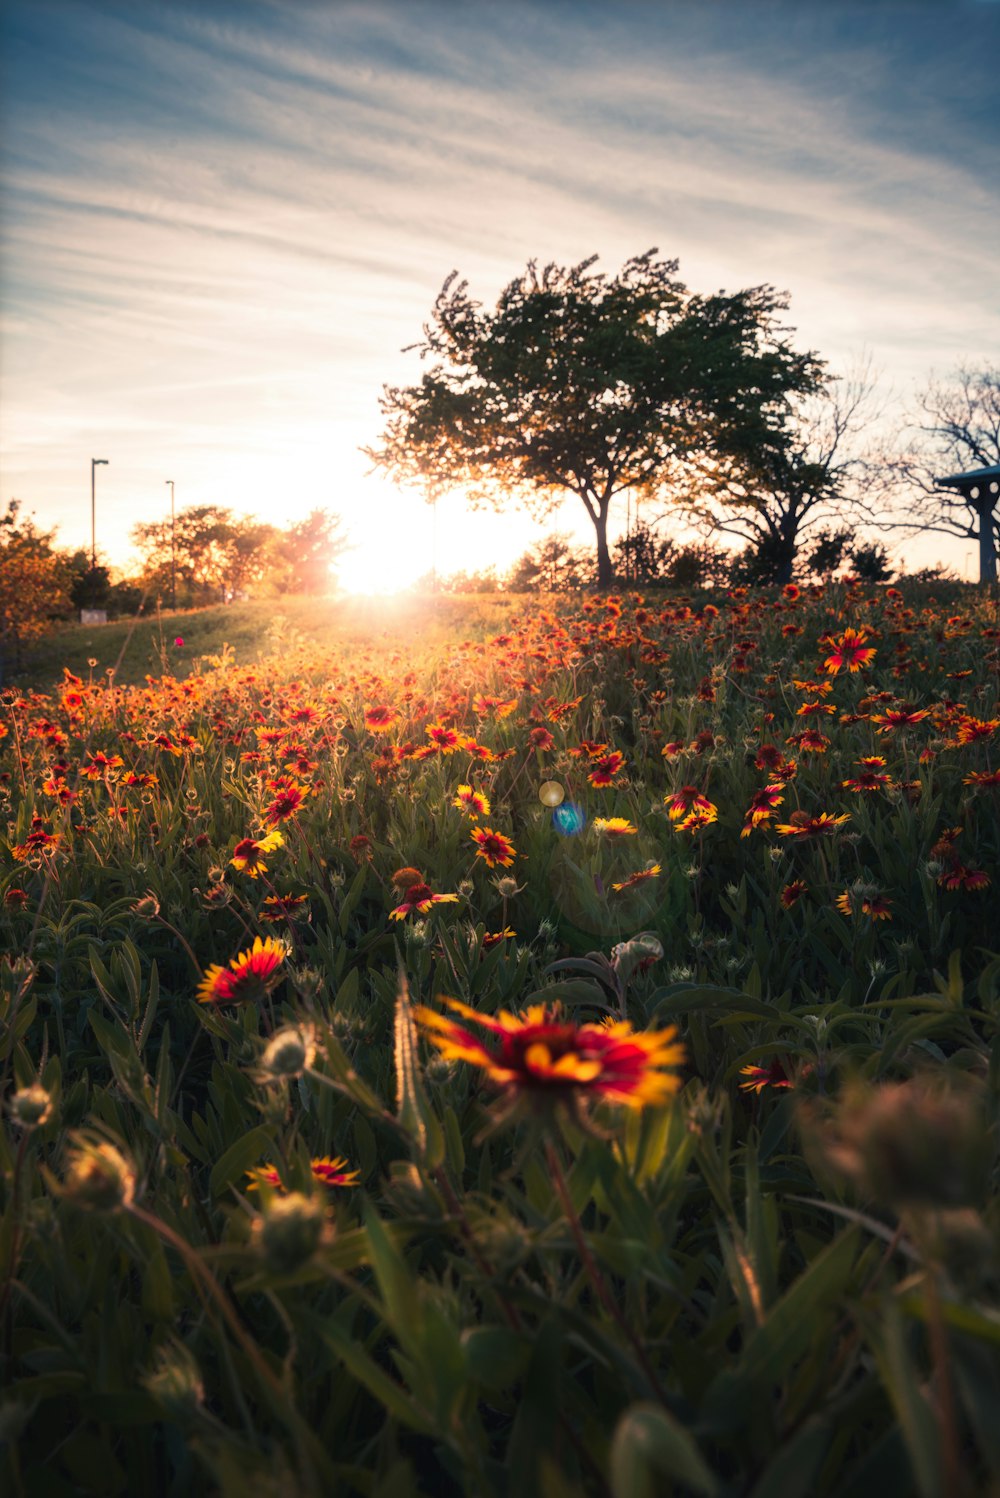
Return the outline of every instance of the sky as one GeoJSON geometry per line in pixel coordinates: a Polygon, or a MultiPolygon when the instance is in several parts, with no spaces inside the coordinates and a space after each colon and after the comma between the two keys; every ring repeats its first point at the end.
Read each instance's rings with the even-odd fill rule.
{"type": "MultiPolygon", "coordinates": [[[[66,545],[90,545],[91,458],[108,459],[97,471],[97,547],[109,561],[127,565],[133,524],[169,514],[170,479],[179,505],[217,503],[283,524],[321,505],[342,513],[354,545],[342,569],[348,587],[392,586],[429,571],[508,564],[542,533],[518,512],[471,515],[459,493],[440,503],[435,523],[419,492],[390,487],[358,449],[379,439],[381,386],[418,382],[422,364],[412,350],[445,277],[455,269],[486,307],[531,259],[572,265],[596,253],[607,272],[654,245],[696,292],[770,284],[788,292],[796,342],[846,371],[867,351],[892,410],[903,408],[931,375],[999,357],[1000,332],[1000,114],[995,106],[1000,10],[998,0],[618,0],[393,0],[389,3],[0,0],[0,508],[14,496],[66,545]]],[[[943,558],[962,573],[972,547],[938,537],[892,547],[909,564],[943,558]]],[[[580,503],[570,497],[549,526],[589,538],[580,503]]]]}

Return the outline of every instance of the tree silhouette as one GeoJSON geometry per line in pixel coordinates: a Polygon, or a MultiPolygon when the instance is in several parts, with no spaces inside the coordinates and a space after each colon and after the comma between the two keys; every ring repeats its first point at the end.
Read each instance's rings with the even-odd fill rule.
{"type": "Polygon", "coordinates": [[[1000,465],[1000,365],[984,365],[981,369],[962,364],[947,380],[932,380],[919,397],[910,421],[897,436],[895,448],[885,454],[882,483],[899,517],[886,523],[886,528],[915,532],[937,532],[975,541],[979,548],[981,582],[995,582],[1000,541],[1000,474],[962,490],[940,488],[941,478],[1000,465]],[[899,512],[904,505],[908,515],[904,518],[899,512]]]}
{"type": "Polygon", "coordinates": [[[822,389],[788,404],[782,440],[741,454],[711,456],[685,465],[674,488],[686,513],[708,533],[722,532],[748,543],[740,563],[743,579],[759,583],[785,584],[791,581],[801,545],[852,511],[857,518],[874,518],[864,498],[862,481],[867,470],[860,448],[861,433],[876,414],[877,401],[869,364],[865,361],[845,380],[828,380],[822,389]]]}
{"type": "Polygon", "coordinates": [[[385,388],[380,404],[386,423],[379,444],[363,451],[396,482],[420,484],[431,501],[446,488],[463,487],[473,508],[519,503],[541,519],[569,492],[578,497],[595,529],[598,584],[607,587],[615,576],[607,538],[609,513],[615,498],[630,489],[637,500],[661,493],[668,471],[677,459],[712,454],[724,462],[764,461],[762,454],[782,445],[787,400],[821,387],[821,365],[814,355],[793,352],[776,317],[788,300],[769,286],[707,296],[692,295],[675,276],[677,261],[657,259],[655,249],[630,259],[614,278],[590,271],[596,256],[570,268],[532,263],[505,287],[492,313],[473,300],[455,271],[445,280],[417,350],[430,364],[418,385],[385,388]]]}

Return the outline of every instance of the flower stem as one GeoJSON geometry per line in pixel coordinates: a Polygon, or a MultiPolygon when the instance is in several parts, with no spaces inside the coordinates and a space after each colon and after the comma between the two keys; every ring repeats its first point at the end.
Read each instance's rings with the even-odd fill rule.
{"type": "Polygon", "coordinates": [[[551,1138],[547,1137],[545,1142],[546,1156],[555,1189],[578,1250],[581,1262],[602,1306],[620,1330],[632,1348],[649,1385],[657,1398],[664,1406],[668,1405],[667,1396],[641,1342],[626,1321],[622,1312],[588,1245],[565,1178],[558,1152],[551,1138]]]}

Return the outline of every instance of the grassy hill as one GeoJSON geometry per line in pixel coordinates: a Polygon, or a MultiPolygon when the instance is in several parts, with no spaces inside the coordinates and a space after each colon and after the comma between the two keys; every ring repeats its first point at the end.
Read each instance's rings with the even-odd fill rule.
{"type": "Polygon", "coordinates": [[[388,598],[324,598],[293,596],[191,610],[161,611],[98,625],[67,625],[37,642],[21,670],[8,675],[22,689],[46,690],[61,678],[64,666],[84,680],[114,668],[116,680],[126,684],[141,683],[147,675],[187,677],[203,657],[218,656],[227,645],[244,665],[300,642],[333,651],[351,650],[360,644],[382,643],[387,651],[403,648],[421,655],[465,633],[474,639],[502,626],[511,609],[521,600],[517,595],[441,595],[408,593],[388,598]]]}

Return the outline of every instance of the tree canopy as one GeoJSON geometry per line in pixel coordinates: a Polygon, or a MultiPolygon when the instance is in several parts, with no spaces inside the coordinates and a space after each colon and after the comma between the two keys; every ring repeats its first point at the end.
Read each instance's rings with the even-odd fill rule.
{"type": "Polygon", "coordinates": [[[520,503],[540,518],[569,492],[579,498],[595,528],[598,584],[606,587],[615,575],[607,538],[609,513],[615,498],[630,489],[637,499],[660,494],[676,461],[714,453],[723,462],[764,461],[764,454],[783,449],[789,399],[820,389],[825,376],[815,354],[794,352],[778,318],[788,299],[769,285],[706,296],[693,294],[676,278],[677,260],[660,260],[655,248],[629,260],[614,278],[592,271],[596,255],[570,268],[532,263],[506,286],[492,312],[483,310],[454,271],[444,282],[417,350],[430,365],[417,385],[384,388],[381,406],[386,422],[379,444],[364,451],[397,482],[420,484],[432,501],[443,490],[462,486],[474,507],[520,503]]]}
{"type": "Polygon", "coordinates": [[[69,612],[70,601],[66,591],[66,565],[53,546],[54,531],[41,532],[30,516],[22,516],[20,503],[16,499],[9,502],[6,512],[0,515],[0,684],[6,667],[21,664],[24,648],[50,628],[54,620],[69,612]]]}

